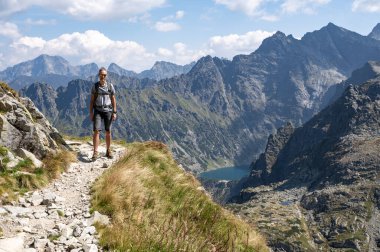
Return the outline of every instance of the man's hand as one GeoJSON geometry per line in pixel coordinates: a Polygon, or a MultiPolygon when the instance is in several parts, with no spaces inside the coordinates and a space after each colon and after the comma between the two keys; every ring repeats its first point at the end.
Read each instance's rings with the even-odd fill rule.
{"type": "Polygon", "coordinates": [[[117,116],[117,114],[116,113],[112,113],[112,120],[115,121],[117,116]]]}

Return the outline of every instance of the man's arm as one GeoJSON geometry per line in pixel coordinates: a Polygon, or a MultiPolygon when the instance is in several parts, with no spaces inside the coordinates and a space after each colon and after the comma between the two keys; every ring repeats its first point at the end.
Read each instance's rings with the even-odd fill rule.
{"type": "Polygon", "coordinates": [[[112,108],[113,106],[112,116],[113,120],[115,120],[117,115],[116,112],[117,112],[116,101],[115,95],[112,95],[111,98],[112,108]]]}
{"type": "Polygon", "coordinates": [[[91,97],[89,109],[90,111],[90,118],[92,122],[93,120],[93,114],[94,102],[95,98],[93,93],[91,96],[91,97]]]}

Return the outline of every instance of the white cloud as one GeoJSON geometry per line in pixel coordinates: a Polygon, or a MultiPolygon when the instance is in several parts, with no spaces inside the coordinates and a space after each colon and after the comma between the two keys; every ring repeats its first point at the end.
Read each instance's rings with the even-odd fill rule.
{"type": "Polygon", "coordinates": [[[247,54],[251,53],[257,49],[260,45],[264,39],[274,34],[274,32],[262,31],[261,29],[256,31],[250,31],[245,34],[241,35],[236,34],[232,34],[224,36],[215,36],[210,38],[208,46],[210,50],[214,52],[216,56],[223,57],[231,58],[238,54],[247,54]]]}
{"type": "Polygon", "coordinates": [[[159,48],[158,51],[158,55],[165,58],[169,58],[173,56],[174,53],[170,50],[165,48],[159,48]]]}
{"type": "Polygon", "coordinates": [[[3,36],[11,38],[16,38],[21,36],[20,31],[19,33],[18,27],[16,24],[8,22],[0,22],[0,36],[3,36]]]}
{"type": "Polygon", "coordinates": [[[85,64],[95,62],[100,65],[108,65],[112,61],[129,69],[137,71],[146,69],[154,63],[157,59],[156,55],[150,53],[141,45],[133,41],[115,41],[110,39],[98,31],[93,30],[89,30],[83,33],[79,33],[63,34],[55,39],[47,40],[36,37],[22,37],[14,41],[10,46],[10,50],[7,50],[6,56],[9,60],[9,65],[13,65],[26,60],[36,57],[41,54],[59,55],[67,59],[75,64],[85,64]]]}
{"type": "Polygon", "coordinates": [[[26,24],[31,25],[54,25],[56,24],[56,20],[55,19],[47,20],[40,19],[34,20],[30,18],[27,18],[25,21],[26,24]]]}
{"type": "Polygon", "coordinates": [[[0,16],[7,16],[27,9],[33,6],[38,6],[43,7],[69,15],[79,19],[103,20],[110,19],[127,19],[155,8],[162,6],[167,0],[107,0],[108,1],[100,0],[94,0],[90,1],[86,0],[68,0],[64,1],[38,0],[39,1],[31,0],[11,0],[9,1],[0,1],[0,16]]]}
{"type": "Polygon", "coordinates": [[[195,50],[189,49],[187,45],[183,43],[179,42],[173,44],[171,49],[165,48],[159,48],[157,55],[159,58],[159,60],[163,60],[183,65],[188,64],[191,62],[196,61],[200,58],[204,56],[209,55],[213,53],[213,51],[209,49],[203,49],[195,50]]]}
{"type": "Polygon", "coordinates": [[[302,12],[307,14],[311,14],[315,13],[315,9],[320,6],[323,5],[327,4],[332,0],[305,0],[301,1],[297,0],[285,0],[283,4],[281,6],[283,12],[287,13],[291,13],[302,12]]]}
{"type": "Polygon", "coordinates": [[[99,31],[93,30],[89,30],[82,33],[78,32],[63,34],[56,38],[48,40],[38,37],[33,37],[25,36],[15,39],[14,42],[7,47],[2,47],[3,58],[7,58],[7,62],[0,59],[0,66],[2,69],[34,58],[42,54],[55,55],[60,55],[66,59],[74,65],[86,64],[94,62],[101,66],[107,66],[113,62],[127,69],[139,72],[151,68],[156,61],[164,60],[178,64],[187,64],[213,52],[212,50],[208,49],[193,50],[188,48],[186,44],[182,43],[176,43],[170,48],[160,48],[155,52],[148,52],[144,46],[134,41],[122,41],[112,40],[99,31]]]}
{"type": "Polygon", "coordinates": [[[177,11],[176,14],[176,19],[182,19],[184,17],[185,13],[184,11],[180,10],[181,11],[177,11]]]}
{"type": "Polygon", "coordinates": [[[154,27],[157,31],[164,32],[174,31],[179,30],[181,29],[180,25],[176,24],[178,23],[170,22],[163,22],[159,21],[158,23],[157,21],[154,27]]]}
{"type": "Polygon", "coordinates": [[[265,1],[261,0],[214,0],[215,3],[220,4],[227,6],[230,10],[237,11],[241,11],[245,13],[246,15],[253,16],[257,15],[261,12],[259,8],[262,4],[265,1]]]}
{"type": "Polygon", "coordinates": [[[380,2],[377,0],[354,0],[352,6],[352,11],[370,12],[371,13],[380,12],[380,2]]]}

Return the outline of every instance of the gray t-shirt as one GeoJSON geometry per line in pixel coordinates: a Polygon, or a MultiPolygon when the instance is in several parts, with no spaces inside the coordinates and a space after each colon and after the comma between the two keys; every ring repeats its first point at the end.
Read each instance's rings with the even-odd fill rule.
{"type": "MultiPolygon", "coordinates": [[[[106,82],[104,86],[101,86],[99,82],[98,94],[97,98],[95,101],[94,107],[99,111],[104,112],[112,111],[113,110],[111,101],[110,97],[110,93],[112,96],[115,95],[115,91],[114,86],[110,83],[106,82]]],[[[96,92],[95,85],[93,85],[91,92],[92,95],[95,95],[96,92]]]]}

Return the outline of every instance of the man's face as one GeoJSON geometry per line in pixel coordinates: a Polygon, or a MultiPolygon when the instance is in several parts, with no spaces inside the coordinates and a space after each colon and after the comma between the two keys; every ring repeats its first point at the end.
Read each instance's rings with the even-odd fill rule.
{"type": "Polygon", "coordinates": [[[101,81],[106,79],[107,73],[107,71],[101,71],[100,70],[99,77],[101,81]]]}

